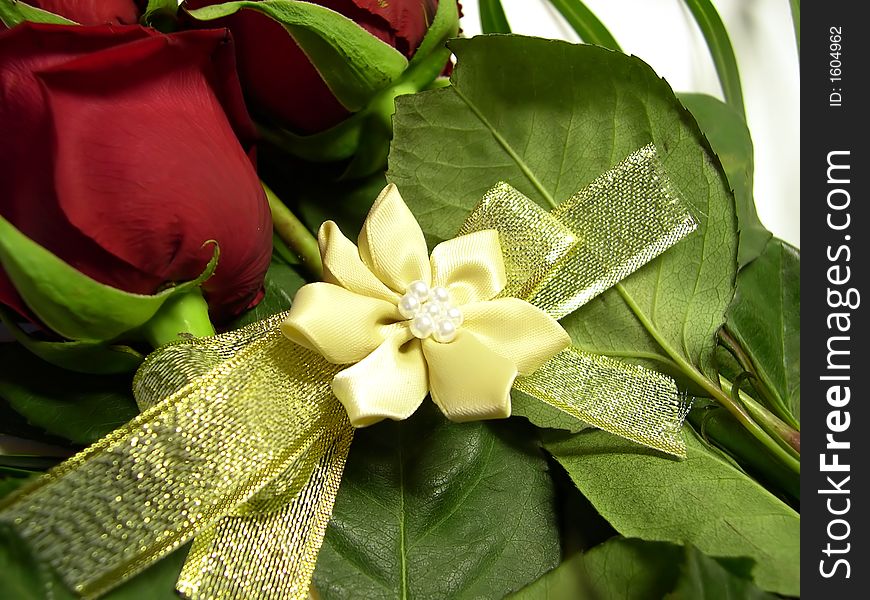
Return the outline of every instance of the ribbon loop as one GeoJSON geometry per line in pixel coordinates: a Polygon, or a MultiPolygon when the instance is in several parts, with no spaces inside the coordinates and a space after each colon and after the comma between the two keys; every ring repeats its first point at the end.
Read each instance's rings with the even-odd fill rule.
{"type": "MultiPolygon", "coordinates": [[[[549,213],[503,181],[490,189],[462,226],[460,234],[491,228],[499,231],[509,285],[502,294],[522,298],[558,319],[566,316],[650,261],[697,228],[697,224],[675,192],[658,160],[654,145],[650,144],[639,149],[549,213]]],[[[531,376],[518,378],[513,388],[588,424],[676,456],[685,457],[685,447],[679,432],[684,417],[683,404],[673,380],[652,370],[571,348],[556,356],[531,376]]]]}
{"type": "Polygon", "coordinates": [[[665,375],[609,357],[583,352],[575,348],[569,348],[555,357],[533,374],[516,380],[514,388],[583,422],[644,445],[684,458],[687,452],[680,431],[684,415],[684,406],[674,381],[665,375]]]}
{"type": "Polygon", "coordinates": [[[651,144],[631,153],[628,157],[549,213],[503,181],[491,189],[472,212],[460,230],[460,234],[490,228],[499,232],[503,248],[510,287],[503,294],[521,298],[544,310],[557,319],[564,317],[632,273],[696,229],[697,225],[683,203],[672,189],[667,176],[659,163],[655,147],[651,144]]]}

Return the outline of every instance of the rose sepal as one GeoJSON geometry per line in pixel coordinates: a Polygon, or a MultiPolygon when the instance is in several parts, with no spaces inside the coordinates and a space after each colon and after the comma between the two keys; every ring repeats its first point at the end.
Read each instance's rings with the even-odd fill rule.
{"type": "MultiPolygon", "coordinates": [[[[266,141],[292,155],[314,162],[334,162],[352,159],[341,178],[346,179],[368,175],[383,167],[386,161],[392,134],[392,117],[395,112],[395,98],[401,95],[414,93],[427,89],[441,74],[451,54],[444,43],[458,34],[459,20],[456,0],[442,0],[439,4],[433,22],[405,70],[390,83],[369,98],[364,108],[327,130],[312,135],[301,135],[274,125],[261,125],[260,131],[266,141]]],[[[198,19],[203,8],[189,12],[198,19]]],[[[314,56],[308,56],[322,75],[314,56]]],[[[380,44],[384,43],[365,32],[380,44]]]]}
{"type": "Polygon", "coordinates": [[[176,296],[197,288],[215,272],[220,250],[216,243],[213,255],[200,276],[193,280],[173,286],[153,295],[136,294],[120,290],[99,282],[80,272],[51,252],[26,236],[7,220],[0,215],[0,263],[28,307],[46,326],[65,338],[76,341],[97,342],[108,342],[136,332],[158,314],[165,303],[176,296]]]}
{"type": "Polygon", "coordinates": [[[59,24],[76,25],[76,22],[51,12],[31,6],[25,3],[12,0],[0,0],[0,20],[6,27],[11,28],[23,22],[28,21],[38,23],[59,24]]]}
{"type": "Polygon", "coordinates": [[[363,109],[380,90],[399,78],[408,66],[408,61],[399,51],[369,33],[358,24],[337,12],[315,4],[293,0],[277,0],[270,2],[240,1],[213,5],[188,11],[189,15],[199,21],[208,21],[230,16],[241,10],[255,10],[280,23],[304,52],[340,103],[352,113],[363,109]]]}
{"type": "Polygon", "coordinates": [[[35,338],[27,333],[16,321],[9,310],[0,308],[0,321],[15,340],[36,356],[49,363],[75,372],[102,375],[134,372],[144,360],[143,355],[129,346],[104,342],[78,341],[49,341],[35,338]]]}

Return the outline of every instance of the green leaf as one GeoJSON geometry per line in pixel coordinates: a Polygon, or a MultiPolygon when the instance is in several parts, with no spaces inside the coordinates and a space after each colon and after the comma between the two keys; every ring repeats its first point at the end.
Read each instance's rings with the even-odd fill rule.
{"type": "Polygon", "coordinates": [[[291,0],[274,0],[269,2],[241,1],[212,5],[188,12],[194,19],[205,21],[227,17],[243,9],[260,12],[281,23],[306,54],[332,92],[345,108],[352,112],[362,110],[375,94],[400,77],[409,63],[400,52],[369,33],[353,21],[334,11],[311,3],[291,0]]]}
{"type": "Polygon", "coordinates": [[[589,598],[599,598],[594,592],[590,584],[588,575],[585,570],[584,556],[578,553],[564,561],[557,567],[529,585],[508,597],[511,600],[563,600],[589,598]]]}
{"type": "Polygon", "coordinates": [[[541,428],[548,428],[565,430],[575,433],[592,426],[548,404],[542,402],[514,388],[511,392],[511,411],[513,416],[525,417],[534,425],[541,428]]]}
{"type": "Polygon", "coordinates": [[[754,585],[750,580],[736,576],[718,561],[705,555],[692,545],[687,545],[685,552],[685,561],[682,567],[682,573],[675,589],[672,594],[665,597],[669,600],[774,600],[775,596],[764,592],[754,585]]]}
{"type": "Polygon", "coordinates": [[[726,28],[714,6],[710,0],[684,0],[694,17],[706,41],[717,72],[726,102],[745,120],[745,110],[739,71],[736,58],[726,28]]]}
{"type": "Polygon", "coordinates": [[[0,307],[0,321],[18,342],[38,357],[52,364],[66,369],[84,373],[99,374],[110,374],[134,372],[144,359],[143,355],[129,346],[108,344],[104,342],[55,342],[38,339],[29,335],[18,326],[8,311],[0,307]]]}
{"type": "Polygon", "coordinates": [[[23,2],[16,0],[0,0],[0,19],[6,27],[11,28],[23,22],[28,21],[38,23],[61,24],[70,24],[75,25],[76,23],[59,15],[29,5],[23,2]]]}
{"type": "Polygon", "coordinates": [[[505,14],[500,0],[480,0],[479,5],[479,14],[483,33],[488,34],[495,34],[493,33],[504,34],[511,33],[511,29],[505,14]]]}
{"type": "Polygon", "coordinates": [[[17,344],[2,344],[0,348],[0,395],[17,412],[22,415],[32,424],[46,431],[83,445],[92,443],[137,415],[138,411],[130,389],[130,378],[123,376],[98,376],[75,373],[48,364],[34,356],[17,344]]]}
{"type": "Polygon", "coordinates": [[[4,497],[28,482],[34,475],[30,472],[25,470],[21,470],[6,468],[0,468],[0,493],[0,500],[4,497]]]}
{"type": "Polygon", "coordinates": [[[747,355],[757,376],[771,395],[764,395],[774,404],[773,408],[778,414],[800,418],[800,254],[797,249],[778,239],[772,239],[761,256],[742,270],[737,278],[737,291],[733,302],[727,313],[726,331],[733,336],[747,355]]]}
{"type": "Polygon", "coordinates": [[[705,553],[719,557],[748,557],[756,562],[755,581],[762,589],[786,595],[800,595],[800,518],[798,514],[702,442],[690,428],[685,428],[688,458],[680,463],[601,431],[583,432],[564,439],[550,441],[544,445],[565,468],[578,488],[622,535],[651,541],[690,542],[705,553]]]}
{"type": "Polygon", "coordinates": [[[458,58],[452,87],[399,98],[388,178],[396,184],[421,224],[431,246],[454,235],[470,211],[496,181],[506,181],[543,206],[552,206],[570,197],[632,152],[651,141],[655,143],[674,188],[689,205],[700,227],[666,253],[562,321],[577,346],[586,351],[616,356],[660,369],[711,394],[710,363],[715,337],[733,293],[736,265],[737,240],[734,201],[725,177],[692,118],[678,102],[669,86],[639,59],[592,46],[514,36],[487,36],[450,42],[458,58]],[[505,63],[524,77],[503,77],[505,63]]]}
{"type": "Polygon", "coordinates": [[[681,93],[678,98],[694,116],[721,162],[735,196],[740,234],[738,257],[738,263],[741,268],[759,256],[772,235],[762,224],[757,214],[753,193],[754,150],[750,132],[743,117],[728,105],[710,95],[681,93]]]}
{"type": "Polygon", "coordinates": [[[289,309],[296,291],[307,282],[292,266],[273,260],[267,272],[264,283],[265,295],[258,305],[233,322],[230,329],[237,329],[289,309]]]}
{"type": "Polygon", "coordinates": [[[679,576],[680,563],[683,557],[683,550],[679,546],[662,542],[649,542],[637,539],[614,538],[588,551],[583,557],[585,568],[592,587],[600,600],[658,600],[674,588],[679,576]]]}
{"type": "MultiPolygon", "coordinates": [[[[73,600],[78,597],[71,592],[51,570],[49,566],[39,562],[16,534],[4,525],[0,530],[0,597],[18,600],[43,600],[48,597],[57,600],[73,600]]],[[[185,546],[177,550],[122,585],[102,596],[102,600],[179,600],[174,588],[189,548],[185,546]]]]}
{"type": "Polygon", "coordinates": [[[218,250],[216,244],[214,255],[201,276],[194,280],[177,285],[152,296],[129,293],[100,283],[83,274],[23,234],[8,221],[0,215],[0,263],[26,304],[43,323],[62,336],[72,340],[96,342],[110,341],[147,323],[168,300],[199,285],[212,274],[217,264],[218,250]]]}
{"type": "Polygon", "coordinates": [[[401,423],[385,422],[357,432],[315,573],[315,585],[322,598],[460,598],[501,597],[534,580],[559,562],[559,544],[554,507],[554,494],[546,462],[533,440],[531,430],[521,422],[452,424],[444,419],[429,401],[410,419],[401,423]]]}
{"type": "Polygon", "coordinates": [[[717,559],[706,556],[690,545],[683,547],[663,542],[649,542],[638,539],[616,537],[583,554],[576,554],[534,583],[512,596],[511,600],[565,600],[579,598],[595,598],[599,600],[658,600],[662,598],[692,600],[773,599],[750,583],[750,572],[755,563],[746,559],[717,559]]]}
{"type": "Polygon", "coordinates": [[[550,2],[564,17],[583,41],[616,51],[621,52],[621,48],[610,32],[588,7],[580,0],[550,0],[550,2]]]}

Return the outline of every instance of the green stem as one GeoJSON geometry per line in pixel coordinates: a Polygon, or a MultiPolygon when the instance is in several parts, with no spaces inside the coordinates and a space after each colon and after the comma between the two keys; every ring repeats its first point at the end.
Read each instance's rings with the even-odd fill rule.
{"type": "Polygon", "coordinates": [[[267,197],[272,216],[274,230],[281,239],[295,252],[311,275],[319,281],[322,277],[322,265],[318,242],[309,230],[305,226],[275,194],[266,184],[261,182],[267,197]]]}
{"type": "Polygon", "coordinates": [[[692,14],[706,41],[717,72],[726,102],[739,113],[744,120],[746,119],[744,102],[739,72],[737,62],[729,36],[719,14],[710,0],[683,0],[692,14]]]}
{"type": "Polygon", "coordinates": [[[800,459],[800,433],[792,428],[769,411],[741,389],[735,389],[734,384],[721,375],[719,375],[720,382],[723,388],[732,390],[732,398],[736,397],[756,422],[796,458],[800,459]]]}
{"type": "Polygon", "coordinates": [[[199,288],[195,288],[190,291],[176,296],[167,300],[154,316],[142,327],[142,333],[148,342],[155,348],[159,347],[187,335],[198,337],[207,337],[215,334],[214,328],[209,319],[208,312],[208,307],[199,288]]]}
{"type": "Polygon", "coordinates": [[[581,0],[550,0],[551,4],[557,9],[573,28],[583,42],[601,46],[621,53],[621,48],[611,33],[589,8],[581,0]]]}
{"type": "Polygon", "coordinates": [[[482,31],[485,34],[508,34],[512,32],[501,4],[500,0],[480,0],[479,5],[479,13],[482,31]]]}
{"type": "Polygon", "coordinates": [[[797,50],[798,52],[798,57],[800,57],[800,0],[790,0],[790,6],[794,29],[797,50]]]}
{"type": "Polygon", "coordinates": [[[688,415],[688,420],[703,438],[724,450],[755,476],[768,485],[781,491],[793,500],[800,501],[800,478],[794,472],[782,469],[778,460],[772,460],[765,447],[742,427],[726,409],[713,404],[705,406],[693,408],[688,415]]]}
{"type": "Polygon", "coordinates": [[[718,386],[704,375],[671,347],[670,343],[662,337],[658,330],[650,321],[631,296],[620,283],[614,287],[644,327],[660,346],[679,367],[682,372],[711,398],[728,410],[741,424],[748,431],[774,455],[793,471],[800,473],[800,461],[796,459],[754,421],[745,408],[733,400],[718,386]]]}
{"type": "Polygon", "coordinates": [[[775,394],[760,376],[755,366],[740,344],[727,329],[726,326],[719,330],[718,336],[721,343],[735,358],[742,369],[753,376],[753,382],[754,386],[769,409],[780,419],[796,430],[800,430],[800,425],[785,407],[781,399],[775,394]]]}

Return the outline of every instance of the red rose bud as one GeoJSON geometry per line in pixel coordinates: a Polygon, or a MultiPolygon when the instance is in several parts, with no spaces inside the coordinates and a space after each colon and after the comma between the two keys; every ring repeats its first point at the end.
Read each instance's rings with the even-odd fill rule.
{"type": "MultiPolygon", "coordinates": [[[[149,295],[201,276],[214,253],[214,240],[221,254],[214,274],[201,286],[213,317],[220,320],[240,312],[257,300],[270,259],[272,229],[268,205],[250,156],[255,132],[243,102],[235,68],[232,43],[225,30],[201,30],[165,35],[137,26],[69,26],[24,23],[0,35],[0,214],[7,225],[2,247],[12,236],[9,226],[91,279],[128,293],[149,295]]],[[[47,254],[36,245],[31,255],[12,259],[7,246],[0,272],[0,302],[25,314],[38,313],[33,302],[25,303],[21,281],[28,281],[28,294],[34,287],[18,262],[47,254]]],[[[86,332],[79,338],[101,339],[86,332]]]]}
{"type": "MultiPolygon", "coordinates": [[[[246,97],[254,113],[280,126],[302,134],[316,133],[334,126],[351,114],[334,95],[304,52],[279,22],[263,13],[252,10],[241,10],[225,18],[206,22],[209,27],[218,24],[229,27],[236,41],[239,71],[246,97]]],[[[313,4],[324,6],[354,21],[372,35],[395,48],[407,58],[412,57],[423,39],[436,11],[438,0],[312,0],[313,4]]],[[[219,4],[224,0],[187,0],[183,6],[189,10],[219,4]]]]}

